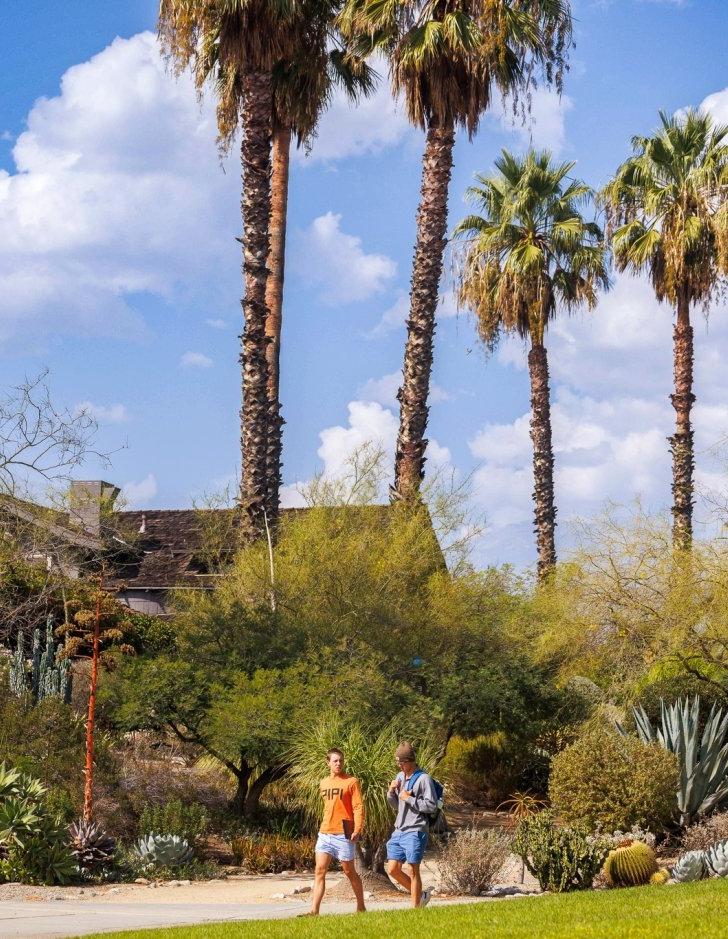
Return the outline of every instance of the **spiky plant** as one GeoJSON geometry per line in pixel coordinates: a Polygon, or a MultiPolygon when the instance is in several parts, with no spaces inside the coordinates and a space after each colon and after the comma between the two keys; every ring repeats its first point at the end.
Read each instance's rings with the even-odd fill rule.
{"type": "Polygon", "coordinates": [[[80,818],[69,827],[69,846],[81,870],[85,872],[91,872],[108,867],[112,864],[116,850],[116,841],[95,823],[80,818]]]}
{"type": "Polygon", "coordinates": [[[692,882],[700,880],[707,876],[707,868],[704,851],[690,851],[680,857],[672,869],[672,878],[676,881],[682,883],[692,882]]]}
{"type": "Polygon", "coordinates": [[[186,840],[176,835],[150,833],[140,839],[135,846],[135,852],[145,867],[175,868],[191,861],[193,857],[192,849],[186,840]]]}
{"type": "Polygon", "coordinates": [[[705,858],[707,866],[714,875],[720,877],[728,877],[728,840],[714,845],[705,852],[705,858]]]}
{"type": "Polygon", "coordinates": [[[660,111],[660,127],[652,136],[635,136],[632,141],[633,154],[621,166],[602,194],[608,211],[615,263],[620,271],[647,272],[658,300],[668,302],[677,311],[674,332],[674,392],[670,397],[676,413],[675,433],[670,440],[673,462],[673,543],[678,549],[689,549],[692,539],[692,518],[694,458],[691,409],[695,399],[693,392],[693,332],[690,309],[700,304],[706,311],[728,269],[728,126],[715,124],[710,115],[693,109],[669,117],[660,111]]]}
{"type": "Polygon", "coordinates": [[[610,851],[603,869],[609,883],[618,887],[643,885],[649,882],[651,877],[658,871],[658,867],[654,852],[649,846],[641,842],[626,839],[610,851]]]}

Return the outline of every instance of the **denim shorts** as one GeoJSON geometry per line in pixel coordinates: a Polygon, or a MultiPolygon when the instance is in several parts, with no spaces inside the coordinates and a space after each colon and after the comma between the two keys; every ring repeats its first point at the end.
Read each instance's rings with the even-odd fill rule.
{"type": "Polygon", "coordinates": [[[338,861],[352,861],[355,859],[356,847],[355,843],[346,838],[344,835],[336,835],[320,833],[319,832],[315,848],[315,853],[324,853],[329,855],[338,861]]]}
{"type": "Polygon", "coordinates": [[[386,845],[388,860],[418,864],[422,861],[428,841],[428,832],[413,830],[407,831],[395,830],[386,845]]]}

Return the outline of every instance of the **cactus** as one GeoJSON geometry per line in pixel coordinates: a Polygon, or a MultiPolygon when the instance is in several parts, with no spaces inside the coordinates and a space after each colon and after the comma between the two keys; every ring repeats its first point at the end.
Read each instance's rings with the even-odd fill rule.
{"type": "Polygon", "coordinates": [[[161,867],[172,868],[180,866],[192,860],[193,853],[191,848],[186,840],[176,835],[171,835],[150,833],[139,840],[135,848],[136,853],[146,867],[161,867]]]}
{"type": "Polygon", "coordinates": [[[728,839],[713,846],[704,852],[707,866],[712,873],[719,877],[728,877],[728,839]]]}
{"type": "Polygon", "coordinates": [[[652,874],[649,880],[649,885],[664,885],[670,878],[670,871],[666,868],[660,868],[659,870],[652,874]]]}
{"type": "Polygon", "coordinates": [[[653,874],[657,873],[658,867],[654,852],[649,846],[641,842],[628,839],[623,841],[610,851],[603,869],[608,881],[611,886],[638,886],[648,883],[653,874]]]}
{"type": "Polygon", "coordinates": [[[674,880],[682,883],[700,880],[707,876],[707,868],[705,856],[705,852],[701,851],[690,851],[680,857],[673,868],[672,873],[672,877],[674,880]]]}
{"type": "Polygon", "coordinates": [[[70,664],[67,659],[59,659],[59,653],[53,633],[53,617],[49,616],[46,622],[45,649],[41,654],[41,631],[37,626],[33,633],[31,667],[28,675],[25,656],[25,636],[22,627],[18,633],[16,649],[12,657],[10,668],[10,687],[13,694],[19,697],[30,691],[35,703],[51,696],[57,696],[70,704],[71,692],[71,681],[70,664]]]}
{"type": "Polygon", "coordinates": [[[112,862],[116,847],[115,839],[109,836],[95,823],[81,819],[69,826],[69,837],[70,849],[77,861],[79,868],[83,871],[90,871],[109,866],[112,862]]]}

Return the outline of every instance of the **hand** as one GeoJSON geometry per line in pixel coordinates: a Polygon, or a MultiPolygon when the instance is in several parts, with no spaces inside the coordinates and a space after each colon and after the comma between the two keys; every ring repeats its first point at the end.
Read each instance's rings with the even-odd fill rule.
{"type": "Polygon", "coordinates": [[[412,795],[412,791],[404,790],[402,790],[399,796],[400,800],[405,800],[411,796],[412,795]]]}
{"type": "Polygon", "coordinates": [[[361,837],[361,832],[354,832],[351,837],[350,842],[355,843],[359,841],[361,837]]]}
{"type": "Polygon", "coordinates": [[[389,786],[389,790],[390,792],[394,792],[398,791],[400,784],[400,780],[396,779],[391,782],[389,786]]]}

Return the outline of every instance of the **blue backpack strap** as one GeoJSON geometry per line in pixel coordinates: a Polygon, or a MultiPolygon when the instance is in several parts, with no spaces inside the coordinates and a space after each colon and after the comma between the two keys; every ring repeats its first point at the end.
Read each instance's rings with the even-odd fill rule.
{"type": "Polygon", "coordinates": [[[408,784],[410,792],[413,788],[416,781],[420,776],[425,775],[425,771],[419,768],[415,770],[415,771],[410,778],[408,784]]]}

